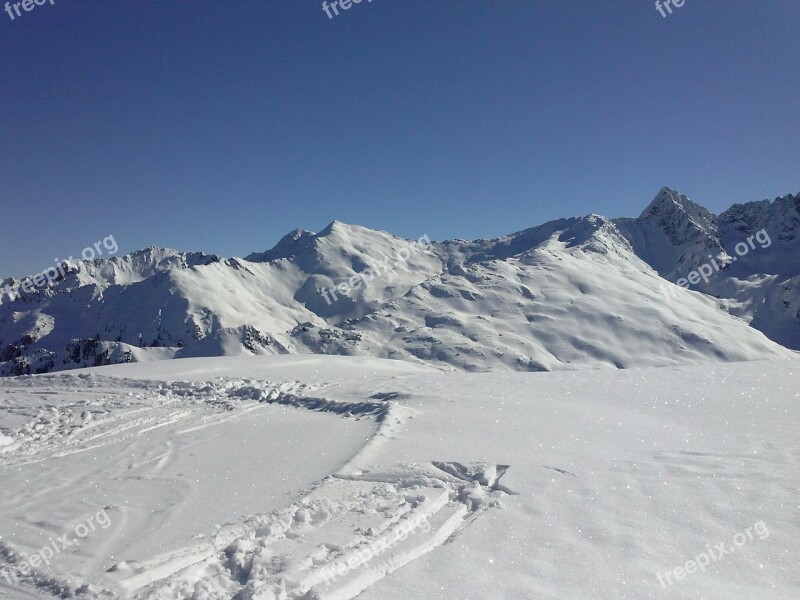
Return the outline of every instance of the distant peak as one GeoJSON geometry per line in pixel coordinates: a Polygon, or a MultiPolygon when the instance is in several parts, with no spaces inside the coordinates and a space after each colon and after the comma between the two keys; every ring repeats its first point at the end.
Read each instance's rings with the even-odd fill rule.
{"type": "Polygon", "coordinates": [[[602,215],[591,213],[580,219],[596,226],[599,227],[611,222],[609,219],[602,215]]]}
{"type": "Polygon", "coordinates": [[[641,214],[639,219],[644,220],[658,219],[662,221],[665,217],[671,220],[680,215],[684,215],[702,225],[714,221],[714,215],[702,206],[694,202],[685,195],[668,187],[662,187],[654,199],[641,214]]]}
{"type": "Polygon", "coordinates": [[[659,209],[667,207],[676,206],[685,209],[688,204],[693,204],[689,198],[677,191],[665,186],[661,188],[655,197],[648,206],[643,213],[643,215],[649,211],[652,212],[652,209],[659,209]]]}
{"type": "Polygon", "coordinates": [[[333,232],[339,232],[346,231],[352,229],[352,226],[344,222],[337,219],[335,219],[320,232],[319,236],[324,236],[329,234],[333,232]]]}
{"type": "Polygon", "coordinates": [[[129,255],[131,256],[152,255],[156,255],[169,256],[181,254],[181,252],[177,250],[170,248],[153,245],[150,245],[145,248],[131,252],[129,255]]]}
{"type": "Polygon", "coordinates": [[[274,260],[291,256],[303,250],[309,244],[313,243],[316,234],[310,231],[304,229],[298,228],[283,236],[273,248],[265,252],[253,253],[244,258],[251,262],[267,262],[274,260]]]}
{"type": "Polygon", "coordinates": [[[379,230],[373,229],[365,226],[346,223],[337,219],[333,221],[320,232],[316,237],[321,238],[335,234],[346,236],[355,235],[371,235],[385,233],[379,230]]]}
{"type": "Polygon", "coordinates": [[[297,243],[298,242],[307,238],[313,238],[316,234],[313,232],[300,228],[294,230],[282,237],[273,249],[274,250],[279,250],[283,248],[286,248],[297,243]]]}
{"type": "Polygon", "coordinates": [[[643,227],[647,230],[662,231],[668,238],[672,246],[678,247],[690,243],[695,243],[699,240],[718,240],[711,243],[713,247],[718,247],[719,221],[717,216],[679,192],[664,186],[653,200],[635,221],[637,225],[643,227]]]}
{"type": "Polygon", "coordinates": [[[296,240],[309,235],[314,235],[314,232],[309,231],[301,228],[297,228],[282,238],[285,239],[289,239],[296,240]]]}

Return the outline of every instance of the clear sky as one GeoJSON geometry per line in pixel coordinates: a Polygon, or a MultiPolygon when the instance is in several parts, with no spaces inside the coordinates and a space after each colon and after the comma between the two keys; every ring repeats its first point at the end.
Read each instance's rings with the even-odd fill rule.
{"type": "Polygon", "coordinates": [[[688,0],[664,19],[649,0],[365,0],[330,20],[317,0],[54,0],[16,17],[0,14],[0,277],[35,273],[111,234],[123,253],[154,244],[236,257],[266,249],[293,228],[318,231],[334,218],[410,237],[473,238],[502,235],[560,217],[599,213],[610,217],[638,215],[663,184],[676,188],[717,213],[731,204],[800,192],[800,4],[795,0],[688,0]]]}

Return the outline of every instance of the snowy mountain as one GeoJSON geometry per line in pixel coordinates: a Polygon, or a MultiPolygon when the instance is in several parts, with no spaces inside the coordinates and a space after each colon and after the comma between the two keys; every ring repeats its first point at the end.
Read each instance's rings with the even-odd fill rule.
{"type": "Polygon", "coordinates": [[[637,219],[618,219],[616,224],[622,234],[629,240],[637,255],[648,263],[664,277],[673,280],[709,260],[709,255],[726,257],[725,252],[720,242],[718,218],[700,205],[694,203],[686,196],[664,187],[637,219]]]}
{"type": "Polygon", "coordinates": [[[674,283],[698,270],[699,281],[684,285],[719,299],[722,307],[732,314],[743,319],[775,341],[789,348],[800,349],[800,194],[744,204],[736,204],[717,217],[677,192],[664,188],[638,219],[621,219],[616,221],[619,230],[630,242],[636,253],[663,276],[674,283]]]}
{"type": "Polygon", "coordinates": [[[708,361],[735,361],[792,356],[800,346],[799,195],[735,206],[717,217],[679,193],[664,188],[638,219],[609,220],[597,215],[558,220],[497,239],[432,243],[424,236],[413,242],[383,232],[335,221],[318,234],[299,229],[285,236],[274,248],[240,259],[150,247],[123,257],[91,261],[71,261],[59,279],[13,300],[7,292],[0,295],[0,375],[54,371],[115,363],[204,356],[323,353],[398,359],[474,371],[495,369],[529,371],[609,367],[663,366],[708,361]],[[680,283],[713,262],[717,269],[695,286],[680,283]]]}

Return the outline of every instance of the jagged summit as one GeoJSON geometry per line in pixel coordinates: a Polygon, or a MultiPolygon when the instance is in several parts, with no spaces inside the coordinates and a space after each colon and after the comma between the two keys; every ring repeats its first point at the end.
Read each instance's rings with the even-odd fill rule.
{"type": "Polygon", "coordinates": [[[718,218],[714,214],[677,191],[664,187],[637,219],[623,218],[614,221],[620,232],[629,242],[637,255],[653,267],[664,277],[673,281],[708,260],[709,256],[727,258],[719,238],[718,218]]]}
{"type": "Polygon", "coordinates": [[[638,219],[641,222],[653,222],[663,227],[669,227],[678,232],[684,232],[684,235],[691,235],[698,230],[707,234],[713,234],[717,229],[717,217],[705,208],[698,204],[679,192],[663,186],[654,199],[642,213],[638,219]]]}
{"type": "Polygon", "coordinates": [[[770,225],[780,228],[780,233],[789,235],[797,229],[800,216],[800,193],[793,195],[788,195],[771,200],[765,200],[733,205],[720,215],[720,221],[743,233],[770,225]]]}

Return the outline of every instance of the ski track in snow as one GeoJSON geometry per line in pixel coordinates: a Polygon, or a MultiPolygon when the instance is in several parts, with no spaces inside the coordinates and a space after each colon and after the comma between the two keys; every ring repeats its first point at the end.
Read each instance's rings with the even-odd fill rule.
{"type": "MultiPolygon", "coordinates": [[[[83,374],[22,377],[0,391],[0,417],[13,426],[0,428],[0,467],[14,467],[79,453],[117,443],[169,425],[179,425],[178,435],[202,430],[255,411],[265,404],[283,405],[304,410],[333,413],[347,418],[372,419],[377,428],[367,443],[342,469],[318,482],[300,500],[269,514],[257,515],[220,527],[215,534],[178,550],[139,561],[120,561],[108,570],[109,584],[101,585],[70,575],[61,576],[38,567],[25,574],[19,567],[23,559],[11,543],[0,541],[0,570],[14,574],[20,590],[36,590],[37,597],[144,598],[344,600],[352,598],[387,575],[445,543],[486,510],[499,504],[501,496],[513,493],[499,482],[508,465],[438,462],[400,465],[380,471],[367,468],[378,449],[396,436],[415,411],[396,402],[397,393],[377,394],[363,401],[343,402],[306,394],[316,389],[298,382],[280,383],[254,379],[223,377],[207,382],[130,380],[83,374]]],[[[168,454],[153,456],[156,473],[169,458],[168,454]]]]}
{"type": "Polygon", "coordinates": [[[159,427],[185,420],[195,422],[220,423],[219,413],[241,410],[246,401],[271,402],[291,391],[307,389],[304,384],[259,382],[258,389],[249,381],[222,380],[211,383],[183,382],[166,383],[143,380],[118,380],[90,375],[20,378],[16,383],[24,385],[5,388],[0,400],[0,410],[4,415],[4,422],[21,421],[20,427],[0,429],[5,443],[0,446],[0,464],[23,464],[83,451],[142,434],[159,427]],[[128,391],[120,392],[120,383],[128,391]],[[60,394],[56,400],[51,397],[60,394]]]}
{"type": "Polygon", "coordinates": [[[115,571],[134,572],[121,584],[138,598],[209,598],[232,597],[243,599],[343,600],[353,598],[386,575],[444,544],[485,510],[498,504],[501,497],[509,492],[497,482],[506,467],[493,465],[462,465],[455,463],[401,465],[385,471],[337,474],[325,479],[300,501],[270,515],[253,517],[242,524],[222,529],[213,541],[135,565],[116,565],[115,571]],[[161,578],[169,574],[165,579],[151,583],[154,575],[161,578]]]}

